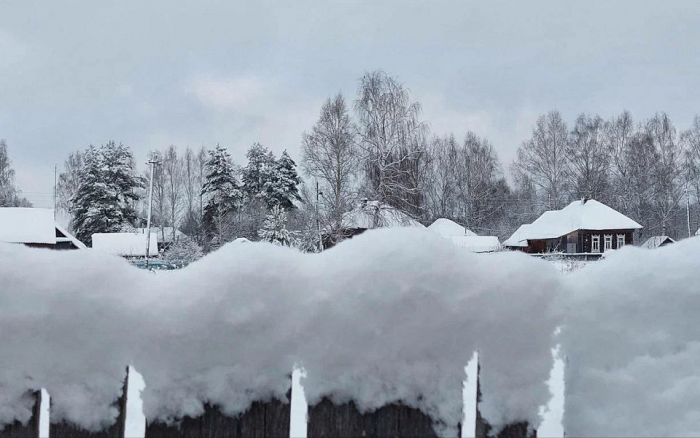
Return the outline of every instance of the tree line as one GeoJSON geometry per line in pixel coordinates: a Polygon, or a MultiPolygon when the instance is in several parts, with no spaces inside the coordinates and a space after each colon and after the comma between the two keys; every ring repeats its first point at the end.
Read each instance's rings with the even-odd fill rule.
{"type": "MultiPolygon", "coordinates": [[[[635,123],[627,111],[606,120],[597,115],[580,114],[569,126],[559,112],[553,111],[538,117],[531,134],[518,148],[516,160],[504,168],[491,142],[469,131],[462,139],[451,133],[431,134],[429,123],[422,118],[421,107],[404,84],[380,70],[364,74],[352,101],[341,94],[329,97],[322,105],[317,122],[301,135],[300,167],[305,179],[299,177],[294,160],[285,151],[277,158],[269,148],[256,143],[249,147],[244,165],[234,163],[225,147],[178,150],[175,145],[157,152],[153,192],[153,224],[174,234],[176,229],[193,238],[206,252],[240,236],[250,240],[264,239],[313,251],[319,247],[320,234],[341,233],[344,215],[366,198],[397,209],[427,225],[438,218],[449,218],[478,233],[508,237],[520,224],[531,222],[546,210],[562,208],[569,202],[583,198],[598,199],[644,225],[641,237],[662,234],[677,238],[688,234],[685,213],[686,201],[689,205],[694,229],[700,212],[700,120],[697,116],[689,129],[679,132],[665,112],[635,123]]],[[[130,148],[112,142],[69,155],[58,181],[58,207],[72,214],[74,232],[86,243],[93,232],[108,232],[143,224],[146,216],[146,185],[148,169],[137,172],[130,148]]]]}
{"type": "Polygon", "coordinates": [[[4,139],[0,139],[0,207],[31,207],[32,205],[26,198],[22,196],[20,191],[15,182],[15,171],[12,166],[12,162],[9,156],[7,143],[4,139]]]}

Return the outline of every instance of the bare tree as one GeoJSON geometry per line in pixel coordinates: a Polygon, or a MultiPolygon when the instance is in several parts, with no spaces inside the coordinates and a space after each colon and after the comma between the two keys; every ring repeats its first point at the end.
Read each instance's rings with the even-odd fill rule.
{"type": "Polygon", "coordinates": [[[516,177],[518,173],[527,175],[539,190],[545,204],[550,209],[560,209],[566,200],[567,178],[566,180],[567,163],[566,150],[568,139],[568,134],[566,125],[558,111],[552,111],[545,116],[541,116],[537,121],[531,139],[524,142],[519,149],[516,161],[513,165],[512,170],[516,177]]]}
{"type": "Polygon", "coordinates": [[[0,207],[13,206],[16,195],[16,189],[14,180],[15,172],[11,165],[7,145],[4,139],[0,139],[0,207]]]}
{"type": "Polygon", "coordinates": [[[176,230],[179,224],[184,203],[183,182],[183,176],[182,163],[178,157],[176,147],[171,145],[163,155],[162,167],[167,205],[168,224],[172,227],[172,240],[175,241],[176,234],[176,230]]]}
{"type": "Polygon", "coordinates": [[[693,121],[691,127],[687,130],[681,133],[680,138],[685,154],[686,177],[696,202],[700,199],[700,116],[696,116],[693,121]]]}
{"type": "Polygon", "coordinates": [[[59,175],[56,189],[57,193],[57,209],[67,213],[73,210],[73,200],[80,186],[80,175],[83,165],[82,153],[79,150],[70,154],[64,163],[64,169],[59,175]]]}
{"type": "Polygon", "coordinates": [[[497,216],[503,213],[503,200],[509,191],[502,174],[502,170],[496,154],[491,144],[485,139],[481,139],[470,131],[466,136],[463,147],[458,156],[456,185],[457,191],[456,195],[461,205],[461,218],[468,228],[472,228],[481,231],[491,228],[497,216]]]}
{"type": "Polygon", "coordinates": [[[675,127],[665,112],[657,115],[646,123],[645,130],[652,144],[658,158],[653,173],[655,188],[652,206],[657,218],[660,223],[661,234],[667,234],[669,223],[673,214],[677,210],[684,191],[684,181],[682,169],[683,160],[685,156],[682,144],[678,142],[675,127]]]}
{"type": "Polygon", "coordinates": [[[459,160],[460,146],[452,133],[443,137],[433,137],[430,150],[427,155],[429,172],[426,194],[426,205],[432,220],[439,218],[457,219],[461,211],[457,201],[457,168],[459,160]]]}
{"type": "Polygon", "coordinates": [[[421,215],[423,199],[419,179],[423,169],[422,164],[426,157],[426,146],[425,137],[427,130],[427,125],[419,119],[421,108],[419,104],[411,101],[409,91],[395,79],[379,70],[365,74],[361,79],[355,106],[358,122],[358,144],[362,152],[367,184],[367,192],[378,201],[383,202],[415,215],[421,215]]]}
{"type": "Polygon", "coordinates": [[[304,133],[302,137],[302,159],[301,164],[305,173],[319,182],[323,210],[327,213],[325,218],[332,230],[338,230],[341,225],[343,214],[352,208],[352,201],[354,196],[359,164],[358,153],[355,142],[355,128],[350,119],[344,97],[340,93],[334,97],[327,99],[322,108],[319,119],[313,127],[311,133],[304,133]]]}
{"type": "Polygon", "coordinates": [[[10,159],[6,142],[4,139],[0,139],[0,207],[31,207],[31,203],[25,198],[21,197],[21,194],[15,184],[15,173],[10,159]]]}
{"type": "Polygon", "coordinates": [[[622,113],[605,124],[604,135],[603,140],[608,150],[610,158],[610,171],[611,187],[610,192],[607,198],[612,201],[612,206],[628,215],[632,210],[632,204],[634,196],[634,187],[630,170],[630,162],[628,158],[630,151],[630,144],[637,133],[631,115],[627,110],[622,113]]]}
{"type": "Polygon", "coordinates": [[[599,116],[592,117],[581,114],[577,119],[569,137],[566,153],[568,161],[568,178],[570,182],[571,194],[573,198],[592,198],[606,203],[609,185],[609,171],[610,153],[605,141],[605,124],[599,116]]]}

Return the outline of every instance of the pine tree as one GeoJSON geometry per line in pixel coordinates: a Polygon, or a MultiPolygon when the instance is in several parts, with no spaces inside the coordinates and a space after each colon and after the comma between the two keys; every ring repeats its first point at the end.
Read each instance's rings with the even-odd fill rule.
{"type": "Polygon", "coordinates": [[[271,200],[267,198],[266,186],[272,178],[272,175],[276,167],[276,161],[274,155],[265,147],[258,143],[254,143],[249,149],[246,154],[248,162],[242,173],[242,177],[243,189],[248,200],[262,199],[269,207],[273,206],[271,200]]]}
{"type": "Polygon", "coordinates": [[[229,154],[225,148],[217,145],[215,149],[209,152],[209,158],[206,164],[205,182],[202,189],[202,194],[206,200],[203,219],[205,227],[221,244],[229,238],[226,228],[231,219],[231,214],[239,208],[242,200],[242,195],[229,154]]]}
{"type": "Polygon", "coordinates": [[[258,231],[259,237],[263,240],[281,246],[294,246],[295,240],[286,228],[287,216],[286,211],[281,206],[277,205],[272,208],[271,212],[267,217],[263,225],[263,228],[258,231]]]}
{"type": "Polygon", "coordinates": [[[265,185],[266,198],[271,205],[279,205],[286,210],[294,208],[294,201],[301,201],[301,197],[297,186],[301,184],[301,180],[296,171],[296,164],[285,150],[280,157],[275,163],[274,171],[271,173],[271,177],[265,185]]]}

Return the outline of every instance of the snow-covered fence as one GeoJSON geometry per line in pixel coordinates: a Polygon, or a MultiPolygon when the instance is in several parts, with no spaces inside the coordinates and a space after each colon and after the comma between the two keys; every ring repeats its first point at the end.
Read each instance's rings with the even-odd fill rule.
{"type": "Polygon", "coordinates": [[[480,351],[482,400],[479,413],[496,429],[521,421],[537,428],[540,408],[550,398],[546,384],[552,364],[553,334],[563,315],[557,303],[562,278],[548,264],[521,254],[504,253],[485,257],[466,252],[423,229],[371,231],[321,254],[308,255],[266,244],[227,246],[184,269],[155,275],[134,268],[121,260],[94,252],[55,253],[12,246],[0,247],[0,334],[0,424],[30,420],[32,404],[21,399],[24,393],[46,387],[52,398],[51,422],[71,424],[94,433],[113,426],[121,414],[114,403],[122,392],[124,364],[134,365],[144,377],[147,386],[142,394],[145,414],[155,435],[158,423],[169,425],[189,416],[199,428],[211,420],[210,405],[230,419],[243,414],[256,401],[287,400],[290,370],[297,364],[306,369],[304,387],[313,420],[308,433],[322,437],[322,419],[348,418],[350,423],[370,418],[367,428],[392,416],[405,426],[411,420],[421,429],[429,422],[438,435],[457,436],[462,415],[461,393],[465,367],[475,351],[480,351]]]}

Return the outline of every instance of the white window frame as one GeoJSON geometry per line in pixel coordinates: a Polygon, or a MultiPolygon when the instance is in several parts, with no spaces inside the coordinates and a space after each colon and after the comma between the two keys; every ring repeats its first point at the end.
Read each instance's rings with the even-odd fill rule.
{"type": "Polygon", "coordinates": [[[625,246],[626,242],[626,236],[623,234],[618,234],[617,237],[617,249],[619,249],[624,246],[625,246]]]}
{"type": "Polygon", "coordinates": [[[604,252],[612,249],[612,234],[608,235],[604,235],[604,252]]]}
{"type": "Polygon", "coordinates": [[[591,252],[594,253],[600,253],[600,235],[592,235],[591,246],[591,252]]]}

